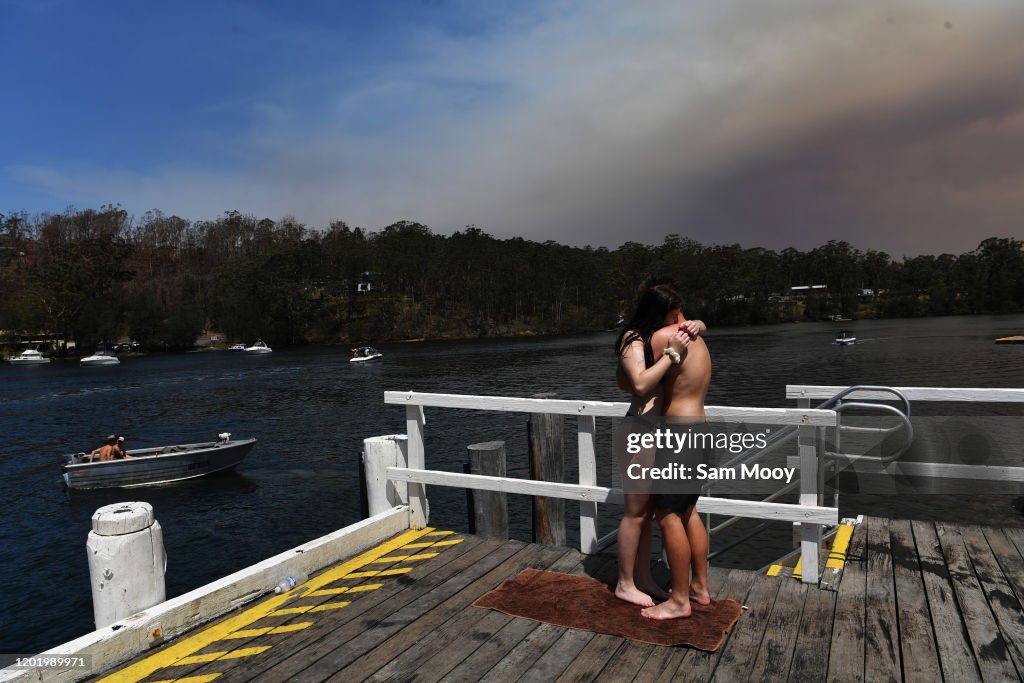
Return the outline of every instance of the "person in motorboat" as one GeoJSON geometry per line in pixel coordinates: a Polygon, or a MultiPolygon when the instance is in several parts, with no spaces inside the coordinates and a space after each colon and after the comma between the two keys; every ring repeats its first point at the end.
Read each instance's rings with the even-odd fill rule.
{"type": "Polygon", "coordinates": [[[127,453],[125,446],[125,440],[123,435],[118,435],[112,455],[113,455],[113,459],[127,459],[131,457],[127,453]]]}
{"type": "Polygon", "coordinates": [[[114,453],[117,448],[118,438],[116,435],[108,435],[103,445],[95,449],[90,453],[88,462],[93,462],[98,457],[98,461],[109,461],[114,459],[114,453]]]}
{"type": "MultiPolygon", "coordinates": [[[[657,416],[663,414],[661,382],[670,367],[681,362],[690,342],[706,330],[701,321],[684,321],[681,311],[682,298],[671,284],[652,282],[642,289],[637,308],[620,335],[615,346],[618,362],[616,374],[618,386],[633,397],[628,415],[635,417],[646,415],[657,416]],[[670,325],[678,326],[667,344],[668,350],[656,358],[650,341],[656,331],[670,325]]],[[[650,496],[639,492],[624,494],[624,511],[618,534],[618,580],[614,594],[620,599],[644,607],[654,606],[655,599],[664,600],[668,595],[654,582],[650,566],[651,529],[653,513],[650,496]]]]}

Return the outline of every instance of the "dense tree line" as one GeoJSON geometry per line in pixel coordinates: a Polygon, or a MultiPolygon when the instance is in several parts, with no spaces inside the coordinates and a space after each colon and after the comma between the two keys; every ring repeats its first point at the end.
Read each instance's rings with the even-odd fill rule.
{"type": "Polygon", "coordinates": [[[290,344],[416,338],[575,332],[608,328],[630,308],[638,284],[652,274],[673,277],[687,301],[685,313],[721,324],[757,323],[827,316],[903,316],[1024,312],[1024,242],[990,237],[970,253],[895,259],[880,251],[860,251],[837,240],[806,252],[703,244],[672,234],[660,246],[629,242],[614,250],[497,238],[472,225],[445,237],[416,222],[402,221],[372,233],[337,220],[325,229],[311,229],[290,218],[274,221],[232,211],[214,220],[194,222],[153,210],[136,219],[117,205],[53,214],[0,213],[0,328],[10,335],[52,333],[86,346],[129,336],[152,348],[187,348],[205,330],[217,330],[236,340],[290,344]],[[790,289],[799,285],[826,285],[801,294],[790,289]]]}

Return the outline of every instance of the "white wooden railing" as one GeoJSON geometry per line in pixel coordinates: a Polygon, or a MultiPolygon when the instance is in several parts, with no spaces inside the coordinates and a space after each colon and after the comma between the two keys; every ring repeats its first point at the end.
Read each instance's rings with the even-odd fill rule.
{"type": "MultiPolygon", "coordinates": [[[[891,387],[913,402],[960,402],[983,403],[1024,403],[1024,388],[959,388],[937,387],[891,387]]],[[[844,386],[802,385],[786,385],[786,397],[790,399],[825,400],[849,388],[844,386]]],[[[893,400],[891,391],[860,389],[844,397],[850,400],[893,400]]]]}
{"type": "MultiPolygon", "coordinates": [[[[628,403],[405,392],[385,391],[385,404],[406,406],[407,444],[404,466],[386,468],[386,479],[376,483],[382,486],[388,481],[407,482],[412,526],[425,526],[427,522],[426,484],[577,500],[580,504],[580,550],[585,553],[596,553],[615,532],[599,539],[597,529],[597,504],[621,501],[622,489],[598,486],[595,447],[596,419],[624,417],[629,407],[628,403]],[[513,412],[554,414],[577,417],[578,482],[574,484],[466,474],[427,469],[424,445],[425,413],[427,407],[513,412]]],[[[797,425],[801,474],[799,505],[709,497],[701,497],[697,505],[698,512],[795,523],[800,525],[804,583],[817,582],[823,526],[838,524],[838,508],[822,506],[818,472],[819,454],[824,445],[818,430],[837,427],[837,413],[831,410],[707,406],[705,410],[709,422],[797,425]]]]}

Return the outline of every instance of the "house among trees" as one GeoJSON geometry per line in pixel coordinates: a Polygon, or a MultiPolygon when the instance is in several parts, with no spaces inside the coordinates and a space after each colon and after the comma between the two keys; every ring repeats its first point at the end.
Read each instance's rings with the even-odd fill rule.
{"type": "Polygon", "coordinates": [[[368,271],[361,273],[360,280],[357,284],[356,291],[361,294],[366,294],[371,293],[379,289],[378,283],[379,279],[379,273],[373,273],[368,271]]]}

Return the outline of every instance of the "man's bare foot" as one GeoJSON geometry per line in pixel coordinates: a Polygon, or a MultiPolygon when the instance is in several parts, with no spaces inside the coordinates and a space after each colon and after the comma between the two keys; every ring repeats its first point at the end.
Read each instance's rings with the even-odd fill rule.
{"type": "Polygon", "coordinates": [[[669,599],[669,593],[664,590],[652,579],[652,580],[648,582],[642,581],[638,582],[638,588],[641,589],[651,597],[654,601],[659,602],[669,599]]]}
{"type": "Polygon", "coordinates": [[[641,610],[641,615],[646,618],[657,620],[666,620],[680,618],[685,618],[691,616],[691,607],[688,601],[681,604],[673,600],[669,600],[652,607],[641,610]]]}
{"type": "Polygon", "coordinates": [[[691,583],[689,591],[689,599],[701,605],[708,605],[712,602],[708,591],[706,587],[699,587],[691,583]]]}
{"type": "Polygon", "coordinates": [[[625,587],[620,583],[616,585],[615,596],[619,599],[638,606],[645,607],[653,607],[655,603],[651,596],[638,589],[637,586],[625,587]]]}

